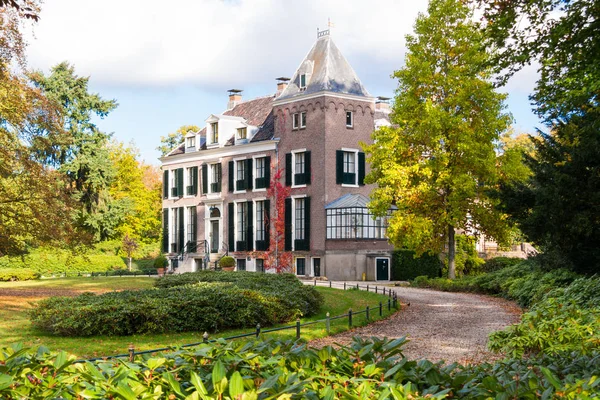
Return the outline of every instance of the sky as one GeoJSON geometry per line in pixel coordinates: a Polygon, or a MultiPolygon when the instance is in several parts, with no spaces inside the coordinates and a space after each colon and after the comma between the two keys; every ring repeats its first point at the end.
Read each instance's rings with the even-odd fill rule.
{"type": "MultiPolygon", "coordinates": [[[[28,67],[49,73],[51,67],[62,61],[70,62],[79,76],[89,76],[89,89],[107,99],[117,99],[118,108],[97,123],[100,129],[113,134],[118,141],[135,144],[146,163],[158,165],[160,138],[182,126],[192,124],[203,127],[208,115],[221,113],[227,108],[227,89],[243,89],[243,100],[275,93],[277,76],[291,77],[316,40],[317,29],[326,30],[330,19],[332,38],[354,69],[368,91],[375,96],[393,97],[398,83],[389,76],[404,65],[405,35],[411,33],[418,13],[427,11],[427,0],[374,0],[368,3],[350,0],[177,0],[172,2],[152,0],[45,0],[39,22],[29,34],[28,67]]],[[[543,125],[533,113],[528,99],[537,76],[535,68],[529,67],[512,78],[501,91],[508,93],[508,111],[513,114],[515,131],[532,133],[543,125]]]]}

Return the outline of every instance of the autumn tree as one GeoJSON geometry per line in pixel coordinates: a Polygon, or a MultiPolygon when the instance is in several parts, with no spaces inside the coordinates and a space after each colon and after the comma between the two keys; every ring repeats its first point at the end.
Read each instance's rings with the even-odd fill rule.
{"type": "Polygon", "coordinates": [[[138,249],[139,245],[135,239],[131,237],[127,234],[126,233],[122,240],[122,246],[123,250],[127,256],[128,258],[128,270],[131,271],[132,269],[132,263],[133,253],[138,249]]]}
{"type": "Polygon", "coordinates": [[[139,151],[132,146],[126,146],[122,143],[113,142],[110,147],[110,159],[115,169],[115,177],[110,188],[110,194],[115,200],[126,201],[129,205],[128,210],[123,222],[117,229],[121,235],[128,235],[137,240],[148,243],[158,241],[161,233],[161,175],[158,169],[146,164],[139,160],[139,151]]]}
{"type": "Polygon", "coordinates": [[[184,139],[188,132],[196,132],[201,131],[199,127],[195,125],[183,125],[174,132],[170,133],[166,136],[161,136],[160,140],[162,144],[156,149],[161,152],[161,156],[165,156],[179,145],[184,142],[184,139]]]}
{"type": "Polygon", "coordinates": [[[448,246],[448,276],[455,279],[455,230],[477,230],[499,240],[504,239],[503,216],[495,208],[494,200],[488,196],[488,189],[496,183],[498,178],[495,143],[510,124],[511,117],[504,113],[506,96],[495,92],[490,80],[491,72],[487,66],[488,55],[483,45],[483,35],[472,21],[472,11],[460,0],[431,0],[427,15],[420,14],[415,23],[415,34],[406,36],[408,50],[404,67],[393,74],[399,82],[391,116],[392,127],[383,127],[373,133],[374,145],[365,146],[372,168],[366,182],[378,184],[371,196],[370,208],[376,215],[384,215],[393,204],[398,208],[389,220],[388,237],[394,245],[411,249],[419,253],[430,251],[442,251],[448,246]]]}
{"type": "Polygon", "coordinates": [[[66,135],[62,128],[62,120],[58,109],[36,89],[29,86],[21,71],[25,66],[24,40],[22,36],[23,20],[39,13],[38,1],[9,1],[0,5],[0,228],[0,256],[22,254],[31,246],[50,243],[57,245],[74,245],[84,238],[72,229],[70,222],[74,205],[67,193],[67,183],[62,174],[36,161],[36,151],[44,146],[45,152],[51,152],[53,147],[26,128],[33,126],[50,133],[57,140],[63,140],[66,135]]]}

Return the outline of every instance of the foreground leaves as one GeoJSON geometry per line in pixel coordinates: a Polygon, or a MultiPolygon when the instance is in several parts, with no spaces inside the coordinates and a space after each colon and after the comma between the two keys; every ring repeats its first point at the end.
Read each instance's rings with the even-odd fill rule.
{"type": "Polygon", "coordinates": [[[372,338],[367,340],[355,338],[350,346],[338,348],[310,349],[299,343],[274,340],[204,344],[189,350],[175,350],[169,353],[139,357],[133,362],[117,360],[77,363],[64,353],[51,354],[45,348],[27,349],[16,346],[0,350],[0,397],[4,399],[40,398],[191,399],[366,399],[523,398],[551,398],[559,394],[565,398],[597,398],[600,381],[591,374],[600,368],[600,358],[598,354],[567,359],[509,360],[500,363],[469,367],[437,364],[425,360],[409,361],[402,355],[402,346],[407,342],[404,338],[393,340],[372,338]]]}

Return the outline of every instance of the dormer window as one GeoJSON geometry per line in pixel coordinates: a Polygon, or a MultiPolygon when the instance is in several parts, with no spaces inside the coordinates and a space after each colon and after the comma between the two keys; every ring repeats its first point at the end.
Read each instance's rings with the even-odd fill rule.
{"type": "Polygon", "coordinates": [[[300,85],[299,86],[300,90],[305,90],[306,88],[306,74],[301,74],[300,77],[299,81],[300,85]]]}
{"type": "Polygon", "coordinates": [[[195,147],[196,141],[196,140],[195,136],[191,136],[186,139],[186,147],[190,148],[195,147]]]}
{"type": "Polygon", "coordinates": [[[240,140],[247,139],[247,128],[245,127],[243,128],[238,128],[237,131],[238,132],[237,139],[240,140]]]}
{"type": "Polygon", "coordinates": [[[211,144],[212,144],[218,143],[218,123],[215,122],[210,124],[211,128],[211,144]]]}

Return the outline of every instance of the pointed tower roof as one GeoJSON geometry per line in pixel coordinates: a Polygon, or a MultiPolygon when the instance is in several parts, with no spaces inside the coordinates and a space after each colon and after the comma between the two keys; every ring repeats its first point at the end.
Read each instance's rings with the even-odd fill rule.
{"type": "Polygon", "coordinates": [[[293,77],[286,88],[276,100],[277,101],[294,98],[299,96],[323,91],[360,96],[371,97],[346,59],[330,37],[328,30],[320,33],[316,42],[296,71],[293,77]],[[305,75],[305,87],[301,87],[301,76],[305,75]]]}

